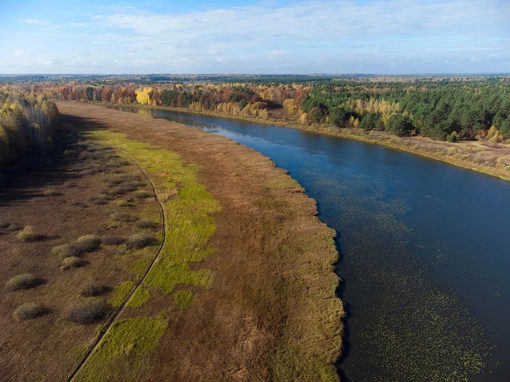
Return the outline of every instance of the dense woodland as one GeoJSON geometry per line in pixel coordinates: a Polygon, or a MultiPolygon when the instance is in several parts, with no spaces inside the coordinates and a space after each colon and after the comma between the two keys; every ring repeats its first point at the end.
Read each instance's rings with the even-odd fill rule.
{"type": "Polygon", "coordinates": [[[24,88],[26,92],[35,92],[55,100],[91,101],[124,105],[141,105],[171,107],[201,112],[216,112],[245,117],[255,117],[268,120],[275,119],[311,126],[327,125],[334,129],[349,128],[386,131],[396,135],[419,135],[452,142],[460,140],[487,140],[502,142],[510,139],[510,77],[450,78],[375,78],[371,77],[333,78],[324,76],[316,78],[294,76],[278,77],[271,76],[266,78],[237,78],[236,82],[210,82],[191,78],[187,81],[143,83],[139,81],[83,78],[72,81],[67,78],[56,81],[17,82],[15,86],[24,88]]]}
{"type": "Polygon", "coordinates": [[[52,150],[54,133],[58,121],[59,113],[55,104],[42,95],[37,96],[33,93],[26,94],[16,89],[14,93],[0,92],[0,164],[11,162],[26,155],[35,154],[46,155],[52,150]]]}

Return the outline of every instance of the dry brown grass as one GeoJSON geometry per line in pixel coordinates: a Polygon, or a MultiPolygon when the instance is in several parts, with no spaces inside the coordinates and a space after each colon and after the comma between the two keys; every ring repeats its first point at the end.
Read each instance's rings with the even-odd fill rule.
{"type": "MultiPolygon", "coordinates": [[[[154,351],[144,354],[142,361],[152,367],[138,379],[142,381],[277,380],[337,380],[333,365],[340,351],[342,307],[333,291],[338,283],[331,264],[336,258],[331,232],[315,216],[317,207],[302,193],[294,191],[300,187],[261,155],[224,139],[168,122],[79,104],[60,105],[61,111],[73,116],[75,122],[95,127],[104,126],[130,134],[131,138],[159,148],[179,152],[185,162],[200,166],[199,179],[223,208],[215,217],[217,232],[207,246],[218,250],[201,251],[186,247],[193,257],[189,272],[211,271],[211,284],[207,286],[176,285],[175,296],[185,296],[186,304],[176,305],[177,297],[150,289],[150,300],[144,303],[146,294],[139,292],[137,303],[125,311],[118,322],[123,323],[140,315],[157,315],[165,306],[165,330],[154,351]]],[[[1,231],[7,239],[0,243],[0,250],[16,254],[10,258],[0,258],[0,269],[11,269],[15,264],[23,272],[33,272],[49,281],[43,287],[11,294],[12,298],[0,318],[6,329],[0,335],[1,343],[11,343],[17,322],[10,317],[25,293],[37,304],[52,307],[52,314],[25,322],[24,333],[16,337],[16,347],[10,347],[9,358],[2,358],[3,378],[14,381],[47,381],[62,380],[97,333],[96,325],[77,325],[54,317],[76,317],[79,322],[100,322],[109,309],[103,304],[89,306],[85,284],[92,276],[98,289],[103,285],[117,286],[134,279],[133,272],[139,272],[156,247],[150,247],[119,255],[120,241],[112,239],[108,244],[104,237],[131,238],[140,229],[133,223],[126,223],[107,218],[103,214],[105,209],[120,211],[113,198],[104,196],[100,204],[87,202],[109,187],[107,181],[117,175],[112,171],[137,172],[132,166],[103,166],[111,152],[83,145],[69,148],[78,152],[66,156],[66,174],[73,174],[73,188],[66,185],[71,179],[55,182],[55,173],[45,174],[52,179],[51,188],[63,194],[48,198],[30,198],[30,183],[17,192],[28,195],[23,203],[0,206],[3,221],[49,228],[45,234],[54,239],[33,243],[20,243],[13,239],[17,232],[1,231]],[[52,248],[65,244],[73,246],[78,238],[92,232],[101,239],[100,251],[84,252],[81,256],[90,263],[86,267],[66,272],[59,271],[60,259],[51,253],[52,248]],[[18,246],[25,251],[37,251],[40,256],[28,258],[18,251],[18,246]]],[[[158,213],[150,209],[154,202],[148,187],[140,188],[122,197],[132,199],[129,214],[153,220],[158,213]]],[[[167,203],[179,199],[178,193],[170,192],[160,197],[167,203]]],[[[140,362],[133,354],[128,346],[124,358],[133,363],[140,362]]],[[[34,188],[46,180],[27,176],[34,188]]],[[[111,293],[108,289],[99,296],[108,300],[111,293]]],[[[129,369],[119,371],[129,375],[129,369]]]]}

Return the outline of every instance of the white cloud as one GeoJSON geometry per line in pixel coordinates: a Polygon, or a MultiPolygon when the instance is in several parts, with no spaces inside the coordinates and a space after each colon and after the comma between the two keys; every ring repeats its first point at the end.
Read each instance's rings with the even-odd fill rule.
{"type": "Polygon", "coordinates": [[[269,60],[275,62],[282,62],[286,59],[287,53],[286,51],[282,50],[272,50],[268,56],[268,58],[269,60]]]}
{"type": "MultiPolygon", "coordinates": [[[[76,13],[75,19],[52,23],[35,19],[19,19],[26,24],[43,26],[47,36],[35,35],[32,40],[49,41],[47,54],[26,38],[17,42],[20,49],[56,58],[54,62],[68,62],[75,71],[82,65],[110,72],[120,70],[136,72],[297,72],[377,72],[388,71],[409,73],[419,66],[434,71],[441,71],[440,66],[444,64],[450,69],[455,62],[459,71],[501,70],[510,59],[509,43],[510,39],[510,2],[503,0],[486,0],[482,2],[467,0],[370,0],[363,3],[352,0],[306,0],[285,5],[270,1],[266,4],[163,13],[128,7],[119,9],[104,7],[96,14],[76,13]],[[67,26],[66,33],[58,32],[58,25],[67,26]]],[[[39,64],[56,71],[62,70],[48,60],[39,64]]],[[[0,56],[10,53],[5,49],[0,48],[0,56]]]]}
{"type": "Polygon", "coordinates": [[[27,24],[34,25],[44,26],[49,24],[49,22],[44,20],[34,19],[28,18],[24,18],[22,19],[17,19],[20,21],[27,24]]]}

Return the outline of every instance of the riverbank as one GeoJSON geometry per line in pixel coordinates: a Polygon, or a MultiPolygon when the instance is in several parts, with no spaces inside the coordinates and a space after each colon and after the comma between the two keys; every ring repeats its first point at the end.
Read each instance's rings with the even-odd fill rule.
{"type": "Polygon", "coordinates": [[[487,141],[462,141],[455,143],[434,140],[430,138],[415,136],[401,137],[380,131],[365,131],[361,129],[347,128],[340,128],[330,125],[303,125],[293,121],[274,118],[262,119],[263,118],[238,116],[226,113],[204,111],[200,112],[183,108],[135,106],[141,108],[165,110],[194,114],[211,116],[290,128],[313,133],[346,138],[379,145],[393,149],[403,151],[463,168],[510,181],[510,146],[506,144],[487,141]]]}
{"type": "Polygon", "coordinates": [[[333,270],[338,256],[333,240],[335,233],[318,220],[315,202],[304,194],[302,187],[265,157],[254,151],[229,140],[175,123],[145,116],[108,109],[89,104],[59,103],[58,107],[63,114],[79,119],[84,127],[125,134],[128,139],[149,145],[156,150],[169,150],[178,154],[186,164],[197,168],[198,180],[219,203],[221,211],[214,213],[216,231],[208,243],[208,248],[215,248],[214,252],[192,265],[192,269],[209,269],[212,273],[214,282],[207,288],[198,288],[190,308],[172,314],[157,351],[144,361],[154,365],[146,380],[162,380],[161,376],[175,380],[244,380],[249,377],[259,380],[314,380],[333,381],[338,380],[334,365],[340,354],[343,310],[341,301],[334,296],[339,281],[333,270]]]}

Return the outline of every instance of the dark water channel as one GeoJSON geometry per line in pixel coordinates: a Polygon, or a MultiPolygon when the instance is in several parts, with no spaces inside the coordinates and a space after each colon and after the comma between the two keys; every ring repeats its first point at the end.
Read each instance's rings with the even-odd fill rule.
{"type": "Polygon", "coordinates": [[[510,381],[510,183],[434,161],[373,145],[282,128],[211,117],[152,110],[138,110],[144,113],[176,121],[226,137],[253,148],[272,159],[278,167],[286,169],[318,203],[320,218],[338,232],[337,246],[341,254],[338,273],[345,280],[338,293],[348,306],[347,334],[345,355],[338,365],[342,377],[348,381],[510,381]]]}

